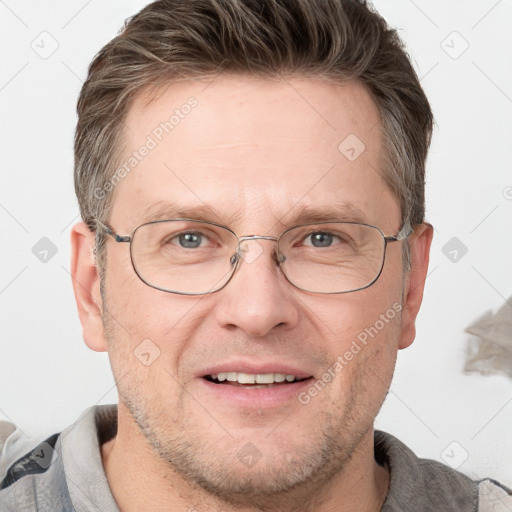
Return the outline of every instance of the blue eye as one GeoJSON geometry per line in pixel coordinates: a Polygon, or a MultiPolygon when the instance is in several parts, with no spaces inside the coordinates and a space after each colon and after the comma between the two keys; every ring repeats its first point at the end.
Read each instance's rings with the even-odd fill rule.
{"type": "Polygon", "coordinates": [[[331,245],[334,237],[331,233],[325,232],[316,232],[309,235],[311,243],[314,247],[327,247],[331,245]]]}
{"type": "Polygon", "coordinates": [[[186,232],[188,233],[183,233],[178,236],[178,241],[180,246],[186,248],[196,248],[201,246],[204,236],[199,233],[190,232],[186,232]]]}
{"type": "Polygon", "coordinates": [[[341,237],[330,232],[324,231],[317,231],[309,234],[307,236],[304,240],[304,245],[313,247],[317,248],[321,248],[330,247],[344,241],[341,237]]]}

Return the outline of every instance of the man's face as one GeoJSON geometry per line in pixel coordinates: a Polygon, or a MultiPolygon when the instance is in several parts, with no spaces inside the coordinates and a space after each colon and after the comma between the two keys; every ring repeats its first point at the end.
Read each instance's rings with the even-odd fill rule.
{"type": "MultiPolygon", "coordinates": [[[[264,240],[246,242],[247,255],[225,289],[201,297],[162,292],[143,283],[131,267],[129,245],[108,240],[104,302],[107,345],[120,396],[120,422],[139,426],[153,448],[182,475],[215,492],[281,491],[312,476],[327,475],[341,469],[371,427],[390,384],[397,350],[403,341],[402,295],[405,283],[402,268],[402,243],[388,244],[383,272],[375,285],[353,293],[325,295],[300,291],[287,281],[272,256],[276,242],[264,240]],[[210,382],[208,376],[222,372],[234,372],[295,375],[306,380],[260,387],[210,382]]],[[[175,84],[148,104],[140,97],[130,111],[125,132],[125,160],[151,137],[157,144],[116,187],[110,223],[119,234],[131,234],[138,225],[151,220],[182,217],[182,211],[191,210],[207,220],[228,226],[239,235],[279,235],[287,228],[297,224],[296,217],[305,209],[317,212],[340,211],[332,220],[359,220],[378,227],[386,234],[396,234],[400,227],[400,207],[381,177],[383,151],[379,111],[366,90],[358,84],[338,86],[319,80],[262,81],[253,77],[221,76],[211,83],[194,82],[175,84]],[[169,133],[154,130],[176,110],[181,108],[179,120],[169,133]],[[192,109],[182,108],[192,96],[198,102],[192,109]],[[355,208],[363,217],[353,218],[355,208]]]]}

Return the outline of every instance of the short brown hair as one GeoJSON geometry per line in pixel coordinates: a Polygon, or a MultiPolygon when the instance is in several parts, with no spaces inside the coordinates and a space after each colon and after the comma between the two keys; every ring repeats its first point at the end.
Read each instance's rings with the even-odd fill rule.
{"type": "MultiPolygon", "coordinates": [[[[397,32],[389,28],[384,19],[363,1],[349,0],[157,0],[126,21],[122,31],[95,56],[78,99],[78,121],[75,138],[75,187],[82,217],[92,231],[97,231],[97,221],[107,223],[114,192],[108,184],[120,162],[124,121],[136,95],[149,87],[156,88],[186,78],[202,78],[227,72],[277,77],[283,74],[318,77],[337,82],[355,80],[365,85],[378,106],[382,120],[385,160],[382,176],[399,201],[403,223],[419,224],[423,222],[425,210],[424,199],[425,164],[432,132],[433,118],[430,106],[397,32]]],[[[101,258],[103,237],[97,237],[97,255],[101,258]]]]}

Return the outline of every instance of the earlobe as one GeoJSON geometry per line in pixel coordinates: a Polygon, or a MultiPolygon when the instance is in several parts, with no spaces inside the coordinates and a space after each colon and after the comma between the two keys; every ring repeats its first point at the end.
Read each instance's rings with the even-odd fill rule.
{"type": "Polygon", "coordinates": [[[80,320],[82,327],[84,340],[88,347],[96,351],[107,351],[104,333],[102,317],[102,303],[100,289],[100,280],[94,258],[95,234],[91,232],[85,223],[81,222],[73,227],[71,233],[71,269],[72,283],[80,320]]]}
{"type": "Polygon", "coordinates": [[[411,267],[406,277],[403,292],[403,301],[401,335],[399,345],[400,349],[406,348],[411,345],[415,338],[416,333],[415,326],[415,321],[422,302],[424,287],[428,269],[430,249],[433,235],[433,226],[427,223],[423,223],[415,228],[414,232],[409,240],[411,260],[411,267]]]}

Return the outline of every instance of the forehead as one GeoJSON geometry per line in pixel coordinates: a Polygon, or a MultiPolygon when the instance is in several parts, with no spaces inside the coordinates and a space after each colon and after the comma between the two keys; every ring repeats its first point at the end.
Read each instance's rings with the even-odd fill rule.
{"type": "Polygon", "coordinates": [[[347,214],[359,211],[369,223],[387,222],[388,218],[399,217],[397,202],[382,179],[382,137],[379,111],[367,90],[358,83],[339,85],[313,78],[262,79],[251,76],[221,75],[212,81],[180,82],[171,85],[149,101],[147,96],[139,96],[128,113],[124,133],[124,154],[120,167],[126,167],[125,177],[116,184],[111,220],[122,222],[127,228],[149,219],[157,210],[159,217],[171,217],[180,211],[200,210],[204,213],[212,212],[209,220],[257,225],[293,224],[293,217],[306,210],[334,209],[341,204],[347,214]]]}

